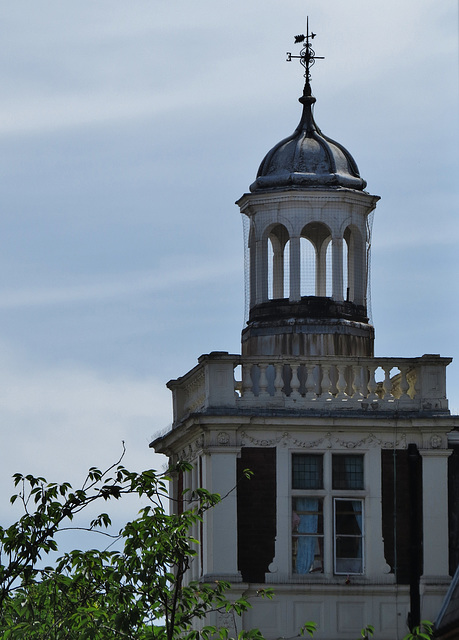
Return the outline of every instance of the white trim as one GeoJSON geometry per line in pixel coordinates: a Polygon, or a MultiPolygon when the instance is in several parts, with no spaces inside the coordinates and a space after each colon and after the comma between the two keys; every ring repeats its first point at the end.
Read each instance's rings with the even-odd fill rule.
{"type": "Polygon", "coordinates": [[[339,497],[333,496],[333,551],[334,575],[365,575],[365,502],[363,498],[355,497],[339,497]],[[361,571],[337,571],[337,556],[336,543],[337,539],[336,524],[336,505],[338,501],[345,502],[357,501],[361,503],[361,513],[362,523],[360,536],[347,536],[361,539],[361,571]]]}

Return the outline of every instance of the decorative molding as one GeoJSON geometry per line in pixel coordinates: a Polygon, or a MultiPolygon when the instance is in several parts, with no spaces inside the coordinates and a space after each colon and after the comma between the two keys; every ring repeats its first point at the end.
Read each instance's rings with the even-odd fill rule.
{"type": "Polygon", "coordinates": [[[276,438],[268,439],[258,439],[254,437],[247,434],[247,432],[242,432],[241,437],[241,443],[244,447],[245,442],[244,441],[245,439],[249,441],[252,445],[256,446],[265,447],[273,446],[279,444],[285,437],[290,435],[288,433],[284,433],[283,435],[276,438]]]}
{"type": "Polygon", "coordinates": [[[436,434],[435,434],[431,436],[430,441],[430,445],[432,449],[436,449],[441,448],[443,443],[443,439],[440,435],[436,434]]]}
{"type": "Polygon", "coordinates": [[[447,458],[453,453],[452,449],[435,448],[437,449],[419,449],[419,452],[423,458],[447,458]]]}
{"type": "Polygon", "coordinates": [[[228,433],[221,431],[223,432],[218,433],[217,437],[217,441],[219,445],[228,445],[230,441],[230,437],[228,433]]]}
{"type": "Polygon", "coordinates": [[[196,458],[197,452],[203,449],[204,443],[204,434],[200,434],[193,442],[184,447],[180,453],[179,452],[178,459],[181,460],[190,461],[196,458]]]}
{"type": "Polygon", "coordinates": [[[382,449],[399,448],[405,449],[407,447],[406,440],[406,434],[401,434],[399,440],[393,441],[386,441],[376,437],[371,432],[369,435],[358,441],[346,441],[336,438],[335,442],[341,446],[348,449],[359,448],[366,446],[374,447],[378,446],[382,448],[382,449]]]}
{"type": "Polygon", "coordinates": [[[268,569],[269,573],[274,574],[278,572],[278,566],[276,562],[274,561],[269,564],[268,569]]]}
{"type": "Polygon", "coordinates": [[[295,446],[309,449],[314,448],[319,448],[317,447],[329,449],[333,447],[332,442],[332,434],[329,432],[323,437],[313,441],[301,441],[295,438],[292,438],[292,442],[295,446]]]}
{"type": "Polygon", "coordinates": [[[330,431],[323,436],[314,440],[307,440],[292,436],[289,432],[285,432],[279,437],[268,439],[260,439],[243,432],[241,435],[241,442],[242,446],[246,445],[247,440],[252,446],[269,447],[275,446],[281,443],[284,447],[290,444],[296,447],[306,449],[314,449],[318,448],[325,449],[339,448],[350,449],[355,449],[367,447],[379,447],[382,449],[389,449],[393,448],[406,449],[407,445],[405,433],[400,434],[397,440],[392,441],[376,437],[372,432],[359,440],[345,440],[336,436],[330,431]]]}

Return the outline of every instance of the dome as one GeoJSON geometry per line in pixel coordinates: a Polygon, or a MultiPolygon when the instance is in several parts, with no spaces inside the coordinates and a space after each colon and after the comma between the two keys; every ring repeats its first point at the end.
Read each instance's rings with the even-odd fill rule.
{"type": "Polygon", "coordinates": [[[299,124],[294,133],[277,144],[268,152],[261,164],[255,181],[250,187],[251,192],[266,190],[292,188],[346,188],[356,190],[363,190],[367,183],[360,177],[358,168],[352,156],[343,146],[322,134],[315,122],[312,113],[312,106],[316,100],[311,94],[309,85],[307,84],[303,95],[299,100],[303,105],[303,113],[299,124]]]}

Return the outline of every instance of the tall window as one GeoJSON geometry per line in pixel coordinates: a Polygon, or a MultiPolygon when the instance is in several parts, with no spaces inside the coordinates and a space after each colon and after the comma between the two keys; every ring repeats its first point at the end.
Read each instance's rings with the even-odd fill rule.
{"type": "Polygon", "coordinates": [[[323,455],[312,455],[294,454],[292,461],[292,489],[296,492],[309,491],[305,495],[293,497],[292,502],[292,532],[293,554],[293,572],[303,574],[314,572],[323,572],[323,496],[308,495],[310,491],[323,490],[323,455]]]}
{"type": "Polygon", "coordinates": [[[308,238],[302,237],[300,239],[300,263],[301,277],[300,282],[301,296],[311,296],[318,295],[316,292],[317,282],[316,270],[317,266],[317,259],[316,250],[312,242],[308,238]]]}
{"type": "Polygon", "coordinates": [[[277,224],[271,230],[267,239],[267,273],[268,299],[289,298],[290,278],[290,262],[289,258],[290,248],[290,243],[287,229],[282,224],[277,224]]]}
{"type": "Polygon", "coordinates": [[[306,454],[300,453],[292,455],[292,570],[294,574],[333,573],[339,575],[360,574],[364,573],[364,481],[363,454],[332,454],[328,452],[323,454],[306,454]]]}
{"type": "Polygon", "coordinates": [[[333,266],[332,253],[332,243],[331,240],[328,244],[326,252],[326,291],[325,295],[328,297],[332,297],[333,293],[333,271],[332,264],[333,266]]]}
{"type": "Polygon", "coordinates": [[[285,245],[284,249],[283,260],[283,297],[288,298],[290,294],[290,240],[288,240],[285,245]]]}

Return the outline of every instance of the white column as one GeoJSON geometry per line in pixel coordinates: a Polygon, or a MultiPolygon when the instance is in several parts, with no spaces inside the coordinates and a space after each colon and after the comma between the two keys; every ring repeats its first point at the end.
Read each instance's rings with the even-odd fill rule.
{"type": "Polygon", "coordinates": [[[291,509],[290,486],[289,488],[291,474],[290,463],[290,450],[286,447],[277,447],[276,476],[276,488],[277,498],[276,508],[277,518],[275,548],[275,555],[273,560],[269,567],[270,573],[266,574],[266,579],[267,583],[284,583],[288,581],[290,573],[291,563],[291,539],[291,509]]]}
{"type": "Polygon", "coordinates": [[[300,301],[301,297],[301,287],[300,258],[300,237],[292,237],[290,240],[290,289],[289,300],[292,302],[300,301]]]}
{"type": "Polygon", "coordinates": [[[237,451],[225,449],[221,451],[213,451],[212,455],[204,457],[205,465],[205,478],[203,484],[205,488],[213,493],[218,493],[222,496],[226,496],[220,503],[206,512],[204,519],[204,575],[235,581],[240,580],[237,567],[237,494],[234,488],[237,482],[236,475],[237,451]]]}
{"type": "Polygon", "coordinates": [[[427,579],[432,576],[449,576],[448,551],[448,498],[446,489],[448,480],[447,471],[447,461],[452,450],[440,449],[419,450],[422,457],[423,499],[423,578],[427,579]]]}
{"type": "Polygon", "coordinates": [[[267,262],[268,258],[267,241],[260,240],[256,242],[256,303],[258,304],[268,300],[268,266],[267,262]]]}
{"type": "Polygon", "coordinates": [[[382,505],[381,501],[382,489],[381,464],[381,450],[375,447],[368,450],[365,456],[365,466],[364,473],[369,490],[369,494],[365,501],[365,572],[368,577],[373,578],[381,578],[383,575],[388,581],[395,582],[394,574],[390,574],[390,568],[385,559],[384,554],[384,544],[382,536],[382,505]]]}

